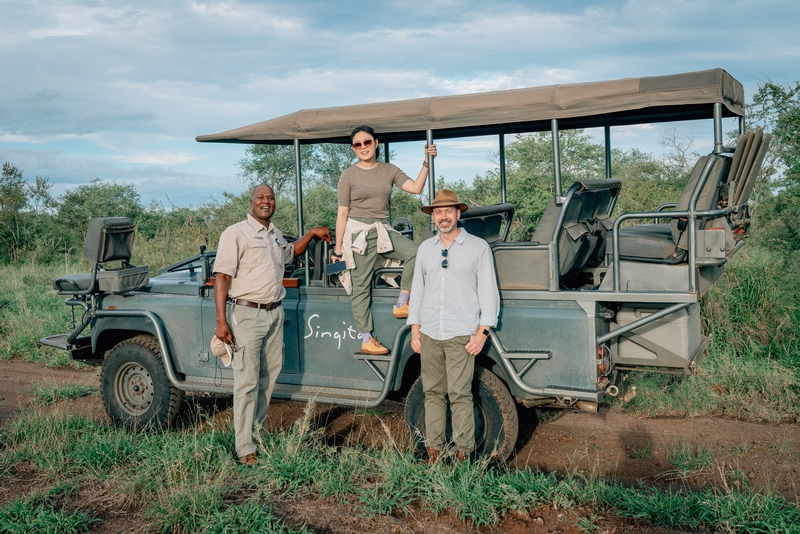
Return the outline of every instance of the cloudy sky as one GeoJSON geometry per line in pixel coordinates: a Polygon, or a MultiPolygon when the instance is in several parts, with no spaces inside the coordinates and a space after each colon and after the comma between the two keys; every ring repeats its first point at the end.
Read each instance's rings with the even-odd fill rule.
{"type": "MultiPolygon", "coordinates": [[[[533,86],[668,74],[722,67],[744,84],[748,99],[765,79],[788,85],[800,79],[800,4],[795,0],[586,1],[564,0],[558,2],[430,0],[426,2],[302,1],[95,1],[0,0],[0,160],[15,163],[30,181],[37,175],[50,177],[57,195],[97,177],[136,185],[145,203],[153,199],[182,206],[244,188],[235,163],[243,157],[244,145],[195,143],[195,136],[242,126],[302,109],[533,86]]],[[[436,174],[467,180],[491,166],[492,139],[442,143],[436,174]]],[[[658,155],[657,130],[616,136],[618,146],[644,140],[646,149],[658,155]]],[[[399,165],[415,173],[423,148],[395,146],[399,165]]],[[[699,151],[709,150],[710,126],[693,134],[699,151]]]]}

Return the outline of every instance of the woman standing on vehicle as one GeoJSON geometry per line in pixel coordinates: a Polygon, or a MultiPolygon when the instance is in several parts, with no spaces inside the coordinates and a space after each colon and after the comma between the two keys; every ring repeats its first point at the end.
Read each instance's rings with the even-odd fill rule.
{"type": "Polygon", "coordinates": [[[420,194],[423,190],[428,174],[427,155],[436,157],[436,144],[424,147],[426,158],[416,179],[412,179],[393,164],[378,161],[379,142],[370,126],[358,126],[351,134],[351,146],[360,161],[343,172],[338,183],[338,210],[336,224],[336,243],[333,261],[346,261],[351,283],[351,301],[356,327],[362,340],[361,352],[369,354],[386,354],[389,350],[372,336],[373,324],[371,309],[371,283],[377,256],[404,261],[400,295],[393,311],[394,318],[406,318],[408,314],[408,299],[414,271],[417,244],[394,231],[389,225],[389,202],[394,184],[407,193],[420,194]]]}

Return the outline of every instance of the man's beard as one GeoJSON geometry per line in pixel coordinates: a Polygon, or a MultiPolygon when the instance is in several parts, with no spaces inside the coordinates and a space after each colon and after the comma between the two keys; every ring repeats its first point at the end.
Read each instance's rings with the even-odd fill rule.
{"type": "Polygon", "coordinates": [[[439,232],[439,233],[446,234],[453,232],[456,228],[456,224],[454,222],[450,221],[449,222],[436,224],[436,227],[439,232]],[[439,225],[441,224],[445,224],[449,225],[447,230],[443,230],[442,226],[439,225]]]}

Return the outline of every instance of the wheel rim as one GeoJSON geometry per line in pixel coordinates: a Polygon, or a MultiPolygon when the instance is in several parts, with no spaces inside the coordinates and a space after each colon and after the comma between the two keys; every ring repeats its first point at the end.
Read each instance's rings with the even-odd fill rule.
{"type": "Polygon", "coordinates": [[[117,371],[114,382],[114,391],[120,407],[127,414],[133,416],[139,416],[148,411],[152,404],[155,390],[152,378],[148,371],[140,365],[133,362],[123,366],[117,371]]]}

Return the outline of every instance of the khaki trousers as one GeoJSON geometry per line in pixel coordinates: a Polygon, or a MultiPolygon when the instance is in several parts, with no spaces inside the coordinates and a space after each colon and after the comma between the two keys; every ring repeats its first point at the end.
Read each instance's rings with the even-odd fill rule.
{"type": "Polygon", "coordinates": [[[446,427],[446,397],[449,398],[452,424],[452,438],[456,448],[468,456],[475,448],[475,426],[473,405],[472,386],[475,363],[475,357],[466,352],[465,345],[470,341],[470,336],[459,336],[443,341],[435,340],[421,333],[421,376],[425,400],[425,438],[426,446],[442,451],[447,444],[445,433],[446,427]]]}
{"type": "MultiPolygon", "coordinates": [[[[373,267],[378,256],[377,247],[377,232],[373,229],[368,232],[365,254],[354,253],[355,268],[350,270],[352,287],[351,302],[356,328],[359,333],[372,332],[374,327],[371,309],[371,283],[373,276],[373,267]]],[[[397,232],[388,231],[392,242],[393,250],[379,255],[389,258],[404,261],[401,284],[401,290],[410,291],[412,284],[418,245],[397,232]]],[[[358,218],[360,222],[374,222],[374,220],[358,218]]]]}
{"type": "Polygon", "coordinates": [[[264,426],[272,393],[283,363],[283,330],[285,313],[281,306],[270,311],[231,304],[229,324],[236,343],[236,349],[232,362],[234,378],[234,423],[236,453],[240,457],[257,452],[253,437],[254,424],[264,426]]]}

